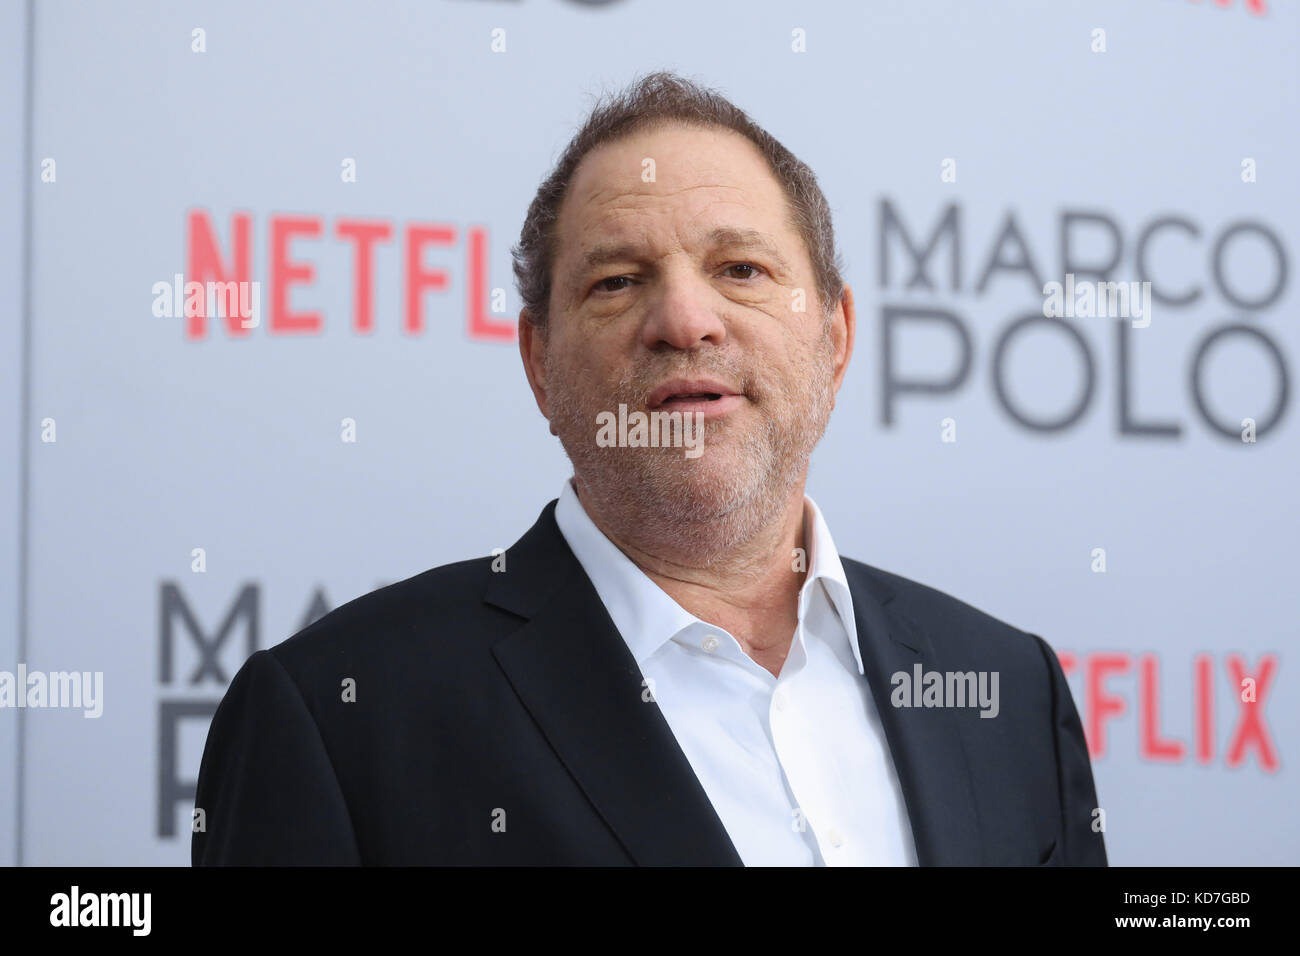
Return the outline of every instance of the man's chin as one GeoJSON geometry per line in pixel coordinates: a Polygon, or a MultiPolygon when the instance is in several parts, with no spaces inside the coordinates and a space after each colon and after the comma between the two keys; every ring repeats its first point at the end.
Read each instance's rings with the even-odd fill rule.
{"type": "Polygon", "coordinates": [[[675,456],[661,456],[639,463],[639,497],[644,501],[653,499],[663,511],[694,516],[698,520],[724,516],[751,503],[764,484],[765,476],[755,467],[757,462],[730,460],[736,457],[715,448],[711,454],[707,451],[699,457],[686,460],[677,449],[675,456]]]}

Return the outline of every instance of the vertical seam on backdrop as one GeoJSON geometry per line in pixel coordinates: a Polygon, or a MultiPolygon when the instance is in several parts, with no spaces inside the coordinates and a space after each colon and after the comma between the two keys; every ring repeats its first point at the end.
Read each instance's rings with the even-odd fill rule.
{"type": "MultiPolygon", "coordinates": [[[[19,485],[19,520],[17,656],[19,661],[25,661],[27,656],[30,514],[30,481],[29,422],[31,407],[32,295],[33,273],[32,243],[34,192],[32,173],[34,118],[34,23],[36,11],[35,0],[26,0],[23,126],[22,139],[24,154],[21,167],[24,178],[23,190],[22,257],[21,377],[20,417],[18,437],[20,466],[19,485]]],[[[15,789],[15,866],[23,866],[24,820],[25,709],[17,710],[15,789]]]]}

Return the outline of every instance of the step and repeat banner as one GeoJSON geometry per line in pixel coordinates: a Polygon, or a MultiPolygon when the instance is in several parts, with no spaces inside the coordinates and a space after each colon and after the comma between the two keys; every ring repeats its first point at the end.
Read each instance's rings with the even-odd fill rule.
{"type": "Polygon", "coordinates": [[[15,199],[6,197],[6,464],[5,643],[0,652],[0,862],[45,865],[188,864],[194,785],[210,717],[241,661],[352,598],[434,566],[510,547],[570,474],[530,395],[518,356],[511,251],[534,191],[596,99],[650,70],[672,69],[723,92],[813,168],[833,208],[839,244],[859,311],[857,351],[808,481],[842,553],[940,588],[1050,642],[1062,660],[1088,737],[1112,864],[1281,864],[1298,862],[1297,540],[1300,194],[1300,12],[1293,3],[1168,0],[697,3],[684,0],[429,0],[422,2],[37,3],[7,10],[5,115],[15,199]]]}

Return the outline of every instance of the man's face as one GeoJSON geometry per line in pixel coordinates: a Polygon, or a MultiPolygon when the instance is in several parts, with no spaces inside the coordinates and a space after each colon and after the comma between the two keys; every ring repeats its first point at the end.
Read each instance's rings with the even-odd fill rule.
{"type": "Polygon", "coordinates": [[[667,126],[594,149],[579,165],[558,216],[548,335],[543,339],[521,321],[521,351],[540,407],[573,462],[581,491],[589,491],[609,511],[734,524],[737,536],[783,509],[826,425],[853,344],[852,296],[827,321],[818,300],[811,258],[790,217],[786,196],[757,149],[745,138],[726,130],[667,126]],[[702,454],[688,458],[681,448],[600,447],[597,415],[617,412],[621,403],[629,412],[704,412],[702,454]]]}

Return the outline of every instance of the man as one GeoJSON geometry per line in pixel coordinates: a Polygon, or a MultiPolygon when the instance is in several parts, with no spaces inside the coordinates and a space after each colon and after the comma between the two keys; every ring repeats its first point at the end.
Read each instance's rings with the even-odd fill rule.
{"type": "Polygon", "coordinates": [[[1095,793],[1082,730],[1061,670],[1048,644],[929,588],[838,555],[822,514],[804,491],[810,453],[823,433],[854,348],[854,296],[840,278],[828,207],[810,170],[723,98],[670,74],[653,74],[596,109],[533,200],[514,256],[523,302],[519,349],[538,406],[571,459],[575,476],[507,553],[437,568],[341,606],[281,645],[253,655],[236,676],[212,723],[196,792],[207,825],[193,837],[194,863],[740,865],[1105,864],[1095,793]]]}

